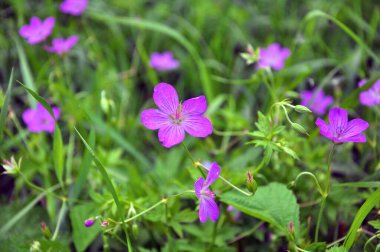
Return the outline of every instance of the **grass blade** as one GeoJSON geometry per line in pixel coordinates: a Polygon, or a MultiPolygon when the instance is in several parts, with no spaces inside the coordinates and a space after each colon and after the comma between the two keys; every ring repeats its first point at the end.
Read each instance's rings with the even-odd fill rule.
{"type": "Polygon", "coordinates": [[[380,202],[380,189],[378,189],[374,192],[373,192],[360,208],[355,217],[344,242],[344,247],[348,250],[351,248],[355,240],[357,233],[357,231],[360,227],[362,223],[371,210],[375,207],[374,206],[380,202]]]}
{"type": "Polygon", "coordinates": [[[4,101],[0,114],[0,141],[2,140],[3,136],[3,130],[5,123],[8,110],[9,102],[10,102],[11,92],[13,84],[13,69],[12,67],[11,73],[8,84],[7,90],[5,94],[5,98],[4,101]]]}

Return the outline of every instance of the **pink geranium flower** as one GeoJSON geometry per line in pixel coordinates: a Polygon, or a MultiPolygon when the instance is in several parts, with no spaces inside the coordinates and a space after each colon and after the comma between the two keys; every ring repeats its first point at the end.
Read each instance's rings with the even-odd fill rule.
{"type": "Polygon", "coordinates": [[[24,25],[20,28],[19,33],[22,37],[26,39],[29,44],[36,44],[41,42],[45,40],[51,34],[55,24],[55,19],[54,17],[50,17],[46,18],[43,22],[39,17],[32,17],[30,20],[30,24],[28,24],[24,25]]]}
{"type": "Polygon", "coordinates": [[[307,91],[302,91],[300,95],[301,97],[301,105],[308,107],[313,112],[318,115],[322,115],[326,113],[326,110],[334,101],[333,97],[324,94],[323,90],[317,89],[313,89],[315,90],[307,91]]]}
{"type": "MultiPolygon", "coordinates": [[[[359,96],[360,103],[366,106],[369,106],[380,105],[380,79],[376,81],[373,86],[366,91],[361,92],[359,96]]],[[[367,80],[365,79],[363,80],[361,80],[358,84],[359,87],[361,87],[366,84],[367,80]]]]}
{"type": "Polygon", "coordinates": [[[64,0],[60,5],[59,10],[63,13],[75,16],[80,16],[86,9],[88,5],[88,0],[64,0]]]}
{"type": "MultiPolygon", "coordinates": [[[[28,108],[30,109],[25,110],[22,116],[22,118],[24,122],[27,126],[29,131],[32,132],[40,132],[45,131],[50,133],[54,132],[55,124],[55,122],[53,118],[47,110],[39,103],[37,103],[37,105],[36,109],[28,108]]],[[[57,121],[60,115],[60,109],[57,107],[52,107],[52,110],[56,119],[57,121]]]]}
{"type": "Polygon", "coordinates": [[[174,58],[172,53],[169,51],[165,51],[167,52],[160,53],[156,52],[151,55],[149,65],[150,63],[150,66],[158,71],[168,71],[176,69],[179,67],[179,61],[178,61],[174,58]]]}
{"type": "Polygon", "coordinates": [[[328,124],[320,118],[316,119],[316,124],[320,129],[320,134],[331,140],[335,143],[352,142],[366,142],[366,137],[362,132],[366,130],[369,126],[368,122],[361,119],[354,119],[348,122],[348,114],[346,110],[341,108],[334,108],[330,110],[328,117],[330,124],[328,124]]]}
{"type": "Polygon", "coordinates": [[[169,148],[182,142],[185,136],[185,132],[195,137],[206,137],[212,133],[213,127],[209,119],[203,116],[207,109],[207,102],[205,96],[201,96],[189,99],[180,104],[176,90],[171,85],[164,83],[160,83],[154,87],[153,99],[158,108],[158,109],[151,108],[143,111],[141,114],[141,123],[147,128],[151,130],[158,130],[158,138],[164,147],[169,148]]]}
{"type": "Polygon", "coordinates": [[[52,44],[51,46],[45,46],[45,48],[48,52],[55,53],[59,55],[62,55],[70,51],[73,46],[78,42],[79,38],[79,37],[74,35],[67,38],[68,39],[61,38],[53,39],[52,44]]]}
{"type": "Polygon", "coordinates": [[[220,168],[218,164],[215,162],[212,164],[206,179],[206,182],[203,177],[202,177],[197,180],[194,185],[195,193],[199,200],[199,218],[202,223],[206,222],[208,217],[209,217],[212,222],[214,222],[218,219],[219,215],[219,210],[217,205],[215,201],[215,194],[208,188],[212,183],[219,178],[220,168]]]}
{"type": "Polygon", "coordinates": [[[258,68],[264,68],[269,67],[275,70],[280,70],[285,67],[284,66],[286,60],[290,55],[290,50],[287,48],[282,48],[279,43],[274,43],[265,48],[260,48],[260,56],[258,62],[258,68]]]}

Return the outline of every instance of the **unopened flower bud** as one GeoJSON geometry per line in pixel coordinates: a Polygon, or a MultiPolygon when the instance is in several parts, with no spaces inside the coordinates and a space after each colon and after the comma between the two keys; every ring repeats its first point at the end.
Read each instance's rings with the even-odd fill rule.
{"type": "Polygon", "coordinates": [[[95,222],[96,221],[92,219],[88,219],[84,221],[84,225],[87,227],[91,227],[95,222]]]}
{"type": "Polygon", "coordinates": [[[31,246],[30,248],[30,252],[40,252],[41,250],[41,245],[39,241],[33,241],[31,246]]]}
{"type": "Polygon", "coordinates": [[[248,190],[254,194],[256,191],[258,186],[256,181],[254,179],[249,170],[247,174],[246,186],[248,190]]]}
{"type": "Polygon", "coordinates": [[[10,162],[9,160],[3,160],[3,164],[2,165],[5,170],[6,171],[2,173],[4,174],[17,175],[20,170],[21,162],[22,161],[21,157],[17,163],[15,159],[12,155],[10,162]]]}
{"type": "Polygon", "coordinates": [[[296,111],[300,113],[311,113],[312,111],[308,108],[305,106],[299,105],[295,105],[297,106],[294,106],[295,111],[296,111]]]}
{"type": "Polygon", "coordinates": [[[110,223],[106,220],[105,220],[101,222],[101,226],[103,227],[107,227],[109,224],[110,223]]]}
{"type": "Polygon", "coordinates": [[[107,98],[106,96],[106,92],[103,90],[101,93],[100,105],[102,109],[105,114],[109,114],[112,110],[114,108],[114,104],[113,100],[107,98]]]}
{"type": "Polygon", "coordinates": [[[130,218],[136,215],[136,211],[132,203],[130,203],[130,206],[127,214],[127,218],[130,218]]]}
{"type": "Polygon", "coordinates": [[[139,228],[137,224],[135,223],[133,223],[132,228],[132,232],[134,237],[137,237],[139,233],[139,228]]]}
{"type": "Polygon", "coordinates": [[[42,221],[41,225],[41,229],[42,233],[46,239],[50,239],[51,237],[51,232],[49,228],[44,221],[43,223],[42,221]]]}
{"type": "Polygon", "coordinates": [[[305,128],[299,124],[297,123],[292,123],[291,126],[293,128],[299,132],[303,134],[307,134],[306,135],[308,134],[305,128]]]}
{"type": "Polygon", "coordinates": [[[257,61],[259,60],[260,50],[258,47],[255,51],[252,46],[252,45],[249,44],[247,47],[246,52],[240,54],[242,58],[246,61],[246,64],[252,64],[257,61]]]}

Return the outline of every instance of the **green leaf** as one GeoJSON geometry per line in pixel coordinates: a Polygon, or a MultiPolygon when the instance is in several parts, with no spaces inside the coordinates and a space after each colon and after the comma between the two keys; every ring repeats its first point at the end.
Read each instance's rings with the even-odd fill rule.
{"type": "Polygon", "coordinates": [[[66,246],[59,241],[44,240],[40,240],[40,247],[41,251],[53,252],[70,252],[70,250],[68,246],[66,246]]]}
{"type": "Polygon", "coordinates": [[[287,235],[289,232],[289,225],[292,221],[297,238],[300,232],[299,209],[296,198],[292,192],[285,185],[275,182],[258,188],[254,196],[249,197],[241,195],[234,191],[227,192],[221,196],[221,201],[226,203],[247,214],[272,224],[287,235]]]}
{"type": "Polygon", "coordinates": [[[13,84],[13,69],[12,67],[11,73],[8,84],[7,90],[5,94],[5,96],[4,103],[3,103],[0,115],[0,141],[2,140],[3,136],[3,130],[5,123],[8,110],[9,102],[10,102],[11,92],[13,84]]]}
{"type": "Polygon", "coordinates": [[[328,245],[324,242],[315,242],[317,243],[313,243],[309,245],[305,248],[306,251],[319,252],[325,252],[326,250],[326,246],[328,245]]]}
{"type": "Polygon", "coordinates": [[[341,247],[335,246],[326,251],[331,252],[348,252],[348,251],[345,247],[341,247]]]}
{"type": "Polygon", "coordinates": [[[377,189],[376,191],[372,193],[360,208],[356,215],[344,242],[344,247],[348,250],[351,248],[356,238],[357,232],[357,231],[366,217],[373,208],[374,206],[380,202],[380,189],[377,189]]]}
{"type": "Polygon", "coordinates": [[[73,229],[73,241],[77,252],[78,251],[84,251],[93,241],[100,232],[101,230],[100,223],[96,223],[90,227],[85,227],[84,221],[89,218],[94,218],[97,214],[97,208],[95,204],[82,204],[84,205],[79,205],[72,208],[70,212],[70,216],[71,222],[73,229]]]}
{"type": "Polygon", "coordinates": [[[369,224],[374,228],[380,230],[380,220],[372,220],[374,221],[369,221],[368,224],[369,224]]]}

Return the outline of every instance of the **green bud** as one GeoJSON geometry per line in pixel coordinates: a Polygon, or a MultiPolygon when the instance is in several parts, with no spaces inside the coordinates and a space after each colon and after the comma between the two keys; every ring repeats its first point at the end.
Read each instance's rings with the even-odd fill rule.
{"type": "Polygon", "coordinates": [[[304,127],[299,124],[295,123],[292,123],[291,126],[292,128],[303,134],[309,135],[308,134],[304,127]]]}
{"type": "Polygon", "coordinates": [[[249,170],[247,174],[246,186],[249,191],[254,194],[256,191],[258,186],[256,181],[254,179],[249,170]]]}
{"type": "Polygon", "coordinates": [[[139,233],[139,228],[137,224],[135,223],[133,223],[132,228],[132,232],[134,237],[137,237],[139,233]]]}
{"type": "Polygon", "coordinates": [[[133,205],[133,203],[130,203],[130,206],[127,214],[127,218],[130,218],[136,215],[136,211],[133,205]]]}
{"type": "Polygon", "coordinates": [[[113,100],[107,98],[106,95],[106,93],[103,89],[101,93],[100,105],[104,113],[107,114],[111,113],[112,109],[114,109],[114,104],[113,100]]]}
{"type": "Polygon", "coordinates": [[[41,245],[39,241],[33,241],[31,246],[30,248],[30,252],[39,252],[43,251],[41,249],[41,245]]]}
{"type": "Polygon", "coordinates": [[[46,239],[50,240],[51,236],[51,232],[49,228],[44,221],[43,223],[42,221],[41,226],[41,230],[43,235],[46,239]]]}
{"type": "Polygon", "coordinates": [[[288,183],[287,188],[290,189],[294,188],[295,184],[295,183],[296,182],[292,181],[288,183]]]}
{"type": "Polygon", "coordinates": [[[2,173],[4,174],[17,175],[19,173],[21,165],[22,158],[21,157],[17,163],[15,159],[12,155],[10,162],[9,160],[3,160],[3,164],[2,165],[5,170],[6,171],[2,173]]]}
{"type": "Polygon", "coordinates": [[[308,108],[304,106],[300,105],[296,105],[295,107],[294,105],[294,108],[297,112],[302,113],[312,113],[312,111],[308,108]]]}

